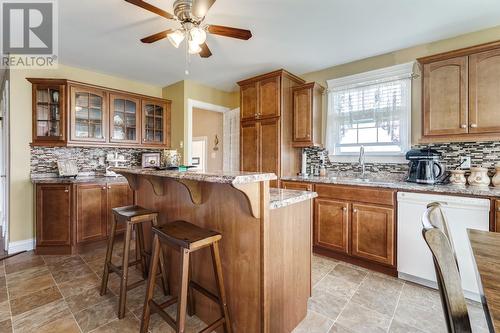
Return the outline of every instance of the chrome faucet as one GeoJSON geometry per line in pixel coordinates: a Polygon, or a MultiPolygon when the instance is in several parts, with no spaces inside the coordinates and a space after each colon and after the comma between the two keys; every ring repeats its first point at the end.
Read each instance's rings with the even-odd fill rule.
{"type": "Polygon", "coordinates": [[[359,164],[361,167],[361,177],[364,177],[365,175],[365,150],[363,144],[360,148],[359,157],[359,164]]]}

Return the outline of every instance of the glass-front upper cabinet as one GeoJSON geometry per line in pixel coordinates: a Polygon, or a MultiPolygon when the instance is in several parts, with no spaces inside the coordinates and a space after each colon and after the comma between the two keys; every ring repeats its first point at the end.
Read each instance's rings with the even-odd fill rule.
{"type": "Polygon", "coordinates": [[[105,92],[97,89],[88,88],[83,86],[70,86],[71,114],[71,133],[70,137],[72,141],[81,141],[102,142],[106,142],[106,96],[105,92]]]}
{"type": "Polygon", "coordinates": [[[65,91],[66,87],[64,82],[55,80],[33,79],[28,79],[32,84],[33,121],[32,138],[32,145],[39,145],[51,144],[56,145],[62,145],[66,142],[65,119],[65,91]]]}
{"type": "Polygon", "coordinates": [[[140,143],[140,118],[139,114],[140,108],[140,100],[128,95],[114,94],[110,94],[110,142],[121,143],[140,143]]]}
{"type": "Polygon", "coordinates": [[[147,100],[143,100],[142,104],[143,116],[143,143],[146,144],[170,146],[170,135],[167,124],[170,123],[170,104],[163,101],[147,100]]]}

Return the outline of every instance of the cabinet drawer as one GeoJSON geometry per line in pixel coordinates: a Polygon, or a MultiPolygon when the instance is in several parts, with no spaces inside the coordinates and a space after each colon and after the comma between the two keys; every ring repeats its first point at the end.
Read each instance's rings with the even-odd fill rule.
{"type": "Polygon", "coordinates": [[[315,189],[319,197],[330,198],[339,200],[343,200],[369,203],[392,206],[394,205],[395,197],[395,191],[391,190],[377,188],[373,188],[339,185],[332,185],[316,184],[315,189]]]}
{"type": "Polygon", "coordinates": [[[284,189],[296,190],[307,191],[312,191],[313,189],[313,184],[307,183],[296,182],[286,181],[281,181],[281,187],[284,189]]]}

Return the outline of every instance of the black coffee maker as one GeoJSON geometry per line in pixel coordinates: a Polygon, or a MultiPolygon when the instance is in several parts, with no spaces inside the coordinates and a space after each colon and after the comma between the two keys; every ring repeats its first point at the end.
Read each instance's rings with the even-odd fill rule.
{"type": "Polygon", "coordinates": [[[442,155],[438,151],[428,148],[424,149],[413,149],[407,152],[406,158],[409,162],[409,169],[408,176],[406,180],[410,182],[425,184],[435,184],[443,181],[445,177],[445,168],[439,161],[442,155]]]}

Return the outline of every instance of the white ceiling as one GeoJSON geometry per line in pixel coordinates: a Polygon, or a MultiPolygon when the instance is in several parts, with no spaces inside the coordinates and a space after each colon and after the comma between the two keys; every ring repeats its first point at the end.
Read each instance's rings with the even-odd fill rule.
{"type": "MultiPolygon", "coordinates": [[[[214,55],[208,59],[191,56],[190,76],[184,74],[185,52],[181,49],[174,49],[166,39],[151,45],[142,44],[139,39],[167,28],[176,27],[175,23],[120,0],[63,0],[58,2],[60,11],[59,30],[60,37],[59,52],[61,63],[94,70],[163,86],[185,79],[189,79],[226,90],[234,90],[236,81],[257,74],[283,67],[294,73],[301,74],[368,57],[493,26],[500,25],[500,8],[498,0],[217,0],[207,15],[205,22],[250,29],[254,36],[248,42],[222,37],[209,36],[207,42],[214,55]]],[[[147,0],[152,4],[171,12],[173,0],[147,0]]]]}

